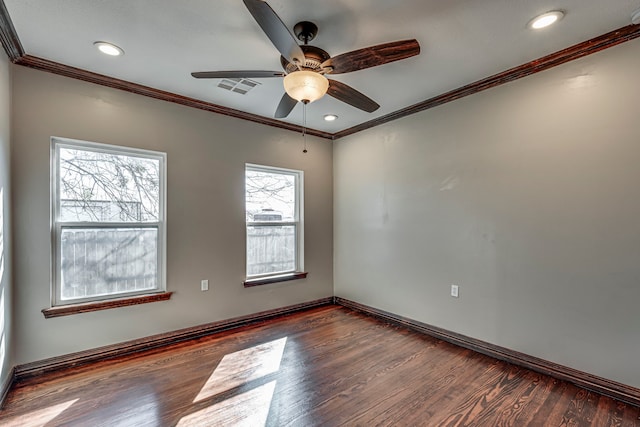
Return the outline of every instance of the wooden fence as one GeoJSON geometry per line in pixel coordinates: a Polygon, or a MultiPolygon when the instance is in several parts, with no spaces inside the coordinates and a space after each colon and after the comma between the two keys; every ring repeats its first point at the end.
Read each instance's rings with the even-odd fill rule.
{"type": "Polygon", "coordinates": [[[157,285],[157,230],[139,228],[101,229],[75,229],[69,228],[62,231],[62,255],[61,259],[62,299],[73,299],[141,290],[154,289],[157,285]]]}

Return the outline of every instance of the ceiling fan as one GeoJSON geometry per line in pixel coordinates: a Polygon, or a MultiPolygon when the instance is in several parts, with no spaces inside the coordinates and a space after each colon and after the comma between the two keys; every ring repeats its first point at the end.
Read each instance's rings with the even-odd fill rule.
{"type": "Polygon", "coordinates": [[[420,53],[419,43],[414,39],[386,43],[352,51],[332,57],[324,50],[308,44],[316,36],[318,29],[316,25],[306,20],[295,25],[294,32],[297,38],[305,44],[300,45],[279,17],[264,0],[243,0],[246,7],[270,40],[281,54],[281,63],[284,71],[243,70],[233,71],[208,71],[191,73],[194,78],[259,78],[284,77],[285,92],[275,112],[275,118],[286,118],[298,102],[308,103],[318,99],[327,94],[358,109],[371,113],[379,108],[379,104],[353,88],[336,80],[328,80],[324,75],[345,73],[365,69],[408,58],[420,53]]]}

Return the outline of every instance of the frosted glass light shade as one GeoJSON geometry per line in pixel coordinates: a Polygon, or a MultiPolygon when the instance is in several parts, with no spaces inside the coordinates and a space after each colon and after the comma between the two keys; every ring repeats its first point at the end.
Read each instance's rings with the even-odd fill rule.
{"type": "Polygon", "coordinates": [[[320,98],[325,95],[328,89],[329,85],[327,78],[316,72],[303,70],[293,72],[285,76],[283,82],[286,93],[292,98],[302,102],[303,101],[312,102],[320,98]]]}

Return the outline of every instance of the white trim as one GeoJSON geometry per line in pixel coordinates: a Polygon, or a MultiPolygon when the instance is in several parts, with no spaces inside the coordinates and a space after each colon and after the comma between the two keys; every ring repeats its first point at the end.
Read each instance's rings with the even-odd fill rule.
{"type": "Polygon", "coordinates": [[[134,148],[56,137],[51,137],[50,147],[51,163],[51,193],[50,207],[51,247],[51,307],[57,306],[120,298],[127,296],[149,295],[166,291],[166,180],[167,174],[166,153],[134,148]],[[158,161],[159,167],[159,209],[157,221],[142,222],[119,222],[97,221],[59,222],[60,202],[58,183],[60,172],[60,148],[76,149],[86,151],[147,159],[158,161]],[[61,237],[63,229],[75,229],[73,228],[104,229],[129,228],[152,229],[157,230],[156,238],[157,264],[157,287],[148,290],[130,291],[100,295],[84,298],[76,298],[63,300],[61,296],[61,258],[60,251],[61,237]]]}
{"type": "MultiPolygon", "coordinates": [[[[245,221],[245,230],[251,227],[293,226],[295,230],[295,241],[296,243],[294,269],[255,275],[248,275],[248,265],[246,241],[246,232],[245,235],[245,274],[246,280],[252,280],[280,276],[304,271],[304,171],[284,168],[245,163],[245,179],[247,171],[253,171],[271,173],[285,175],[290,175],[294,177],[295,192],[294,194],[295,200],[294,217],[293,221],[245,221]]],[[[245,187],[245,204],[246,202],[246,185],[245,187]]]]}
{"type": "Polygon", "coordinates": [[[86,151],[91,151],[105,153],[109,153],[118,152],[125,155],[143,158],[155,158],[164,162],[166,159],[166,153],[139,148],[115,145],[96,142],[78,140],[53,136],[51,139],[52,146],[58,146],[82,149],[86,151]]]}
{"type": "Polygon", "coordinates": [[[276,226],[296,226],[300,223],[297,221],[283,221],[279,222],[263,221],[247,221],[246,224],[248,226],[259,227],[263,226],[267,227],[276,226]]]}
{"type": "Polygon", "coordinates": [[[283,174],[297,175],[303,173],[303,171],[299,170],[279,167],[262,165],[249,163],[245,163],[245,172],[247,169],[260,171],[273,172],[283,174]]]}
{"type": "Polygon", "coordinates": [[[304,268],[304,171],[299,171],[296,192],[297,201],[298,227],[297,244],[298,242],[297,265],[297,271],[301,272],[305,271],[304,268]]]}

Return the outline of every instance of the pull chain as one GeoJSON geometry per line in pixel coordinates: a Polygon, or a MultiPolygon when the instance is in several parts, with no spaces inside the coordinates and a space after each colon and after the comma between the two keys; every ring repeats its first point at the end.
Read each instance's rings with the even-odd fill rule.
{"type": "Polygon", "coordinates": [[[303,153],[307,154],[306,128],[306,107],[308,103],[308,101],[303,100],[303,149],[303,153]]]}

